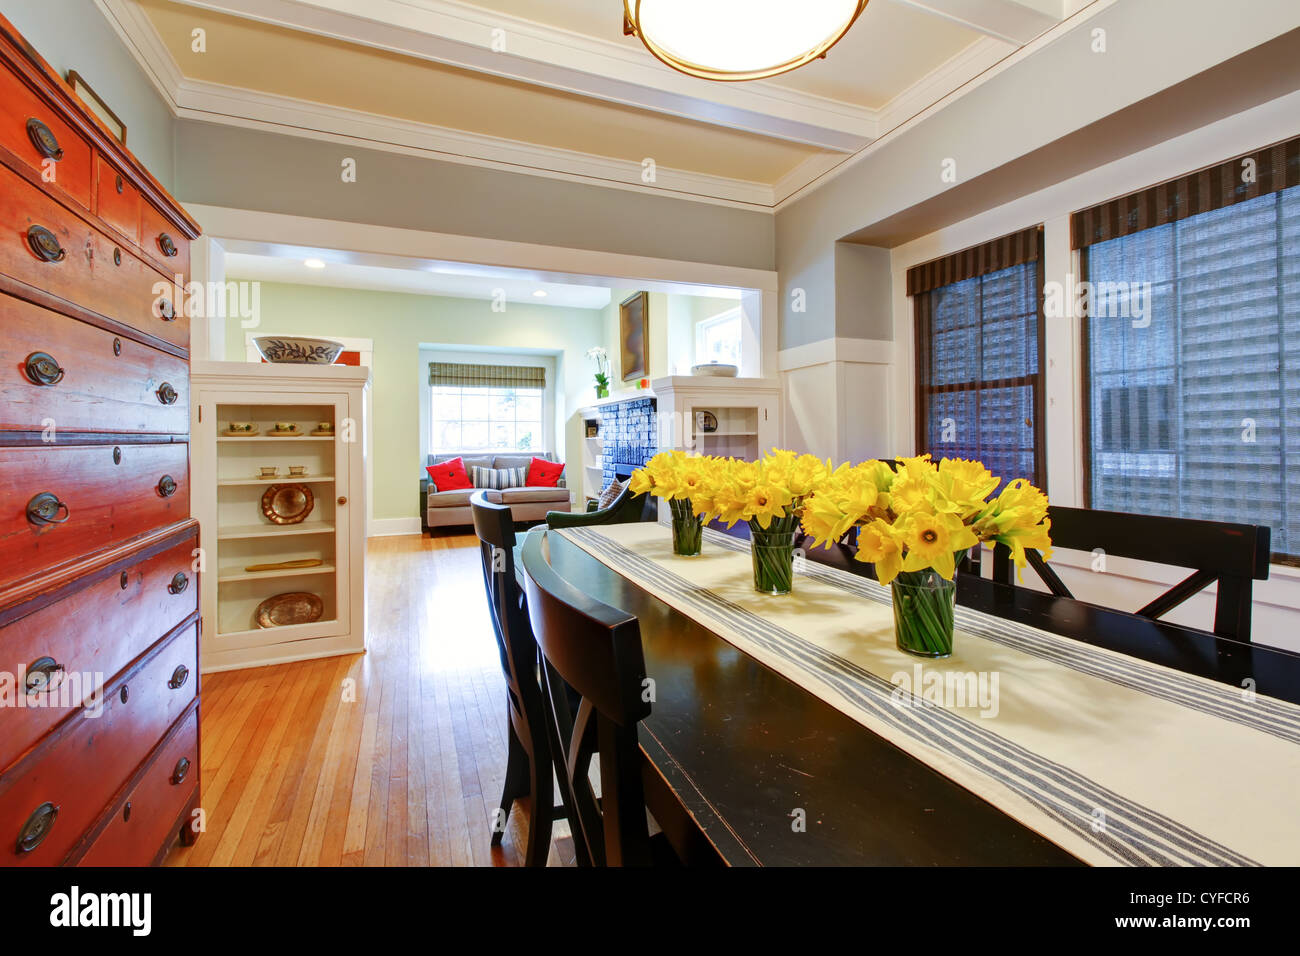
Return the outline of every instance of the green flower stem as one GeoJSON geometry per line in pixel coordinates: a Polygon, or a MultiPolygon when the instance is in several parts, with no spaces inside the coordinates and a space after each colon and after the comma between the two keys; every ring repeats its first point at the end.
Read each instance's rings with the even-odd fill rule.
{"type": "Polygon", "coordinates": [[[774,594],[791,593],[793,586],[793,541],[798,519],[794,516],[786,515],[772,521],[765,530],[755,521],[750,521],[752,557],[755,589],[761,593],[774,594]]]}
{"type": "Polygon", "coordinates": [[[895,616],[896,641],[899,648],[910,653],[928,657],[947,657],[952,653],[955,618],[955,581],[944,580],[932,568],[921,571],[900,573],[891,586],[895,616]]]}
{"type": "Polygon", "coordinates": [[[701,553],[703,524],[702,517],[693,513],[691,501],[687,499],[669,499],[672,516],[673,547],[675,554],[682,556],[695,556],[701,553]]]}

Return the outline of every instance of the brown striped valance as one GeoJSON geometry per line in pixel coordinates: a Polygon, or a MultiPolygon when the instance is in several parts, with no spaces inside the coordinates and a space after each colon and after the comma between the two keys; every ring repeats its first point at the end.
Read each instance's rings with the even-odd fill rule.
{"type": "Polygon", "coordinates": [[[1270,146],[1074,213],[1071,219],[1072,248],[1077,249],[1225,207],[1300,184],[1300,137],[1270,146]]]}
{"type": "Polygon", "coordinates": [[[497,388],[531,388],[540,389],[545,387],[545,371],[543,367],[489,365],[474,365],[454,363],[430,363],[430,386],[451,386],[497,388]]]}
{"type": "Polygon", "coordinates": [[[1042,226],[1035,226],[911,268],[907,273],[907,295],[913,296],[933,289],[1029,262],[1037,261],[1041,254],[1042,226]]]}

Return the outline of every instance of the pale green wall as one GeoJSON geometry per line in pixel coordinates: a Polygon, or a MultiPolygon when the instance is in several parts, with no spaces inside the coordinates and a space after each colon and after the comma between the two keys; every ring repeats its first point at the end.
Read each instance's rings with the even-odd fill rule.
{"type": "MultiPolygon", "coordinates": [[[[590,362],[583,353],[602,338],[602,315],[600,311],[509,303],[504,313],[493,313],[490,301],[273,283],[261,283],[261,325],[257,333],[368,338],[374,341],[372,388],[374,413],[374,516],[377,520],[418,516],[418,483],[422,473],[419,422],[420,390],[428,381],[421,375],[421,345],[490,347],[497,351],[532,349],[556,354],[556,411],[564,423],[564,455],[577,474],[581,460],[581,424],[575,417],[576,410],[593,399],[590,362]]],[[[245,357],[244,331],[233,321],[227,328],[227,359],[238,361],[245,357]]]]}

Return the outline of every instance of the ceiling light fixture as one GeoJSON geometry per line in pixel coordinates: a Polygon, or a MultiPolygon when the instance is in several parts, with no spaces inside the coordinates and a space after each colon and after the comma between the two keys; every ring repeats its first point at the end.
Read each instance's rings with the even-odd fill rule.
{"type": "Polygon", "coordinates": [[[536,290],[533,294],[535,297],[544,298],[548,296],[547,292],[543,290],[536,290]]]}
{"type": "Polygon", "coordinates": [[[325,262],[317,258],[310,258],[305,260],[304,261],[304,265],[309,268],[316,269],[321,269],[325,268],[325,262]]]}
{"type": "Polygon", "coordinates": [[[653,55],[675,70],[705,79],[727,81],[753,80],[789,72],[825,55],[847,32],[867,5],[868,0],[625,0],[624,34],[638,36],[653,55]]]}

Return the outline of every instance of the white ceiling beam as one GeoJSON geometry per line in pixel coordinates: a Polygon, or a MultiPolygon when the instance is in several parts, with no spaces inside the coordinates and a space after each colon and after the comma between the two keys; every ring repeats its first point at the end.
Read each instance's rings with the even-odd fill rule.
{"type": "MultiPolygon", "coordinates": [[[[693,78],[667,68],[638,45],[585,36],[451,0],[177,0],[188,5],[593,98],[840,152],[854,152],[878,136],[878,117],[875,110],[763,83],[722,83],[693,78]]],[[[609,32],[616,37],[622,31],[618,3],[611,3],[609,32]]]]}
{"type": "Polygon", "coordinates": [[[1031,41],[1066,18],[1068,0],[893,0],[911,7],[961,24],[986,35],[1021,46],[1031,41]]]}

